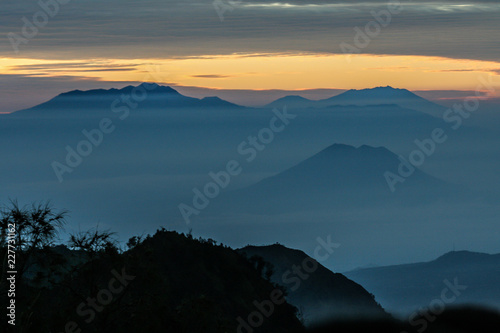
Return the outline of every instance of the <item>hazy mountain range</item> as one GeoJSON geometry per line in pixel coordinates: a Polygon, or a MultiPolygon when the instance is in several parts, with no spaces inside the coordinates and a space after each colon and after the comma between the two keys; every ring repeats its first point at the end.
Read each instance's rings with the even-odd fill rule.
{"type": "Polygon", "coordinates": [[[352,89],[338,95],[325,99],[314,101],[298,96],[287,96],[279,99],[267,105],[267,107],[282,107],[285,105],[290,105],[297,108],[321,108],[333,106],[360,106],[381,105],[393,103],[401,107],[427,113],[437,117],[441,117],[446,108],[425,99],[405,89],[396,89],[388,86],[386,87],[379,87],[371,89],[364,89],[360,90],[352,89]]]}
{"type": "MultiPolygon", "coordinates": [[[[184,96],[172,88],[151,83],[144,83],[136,87],[130,85],[120,89],[97,89],[85,91],[76,90],[63,93],[46,102],[28,109],[19,111],[24,113],[37,111],[47,113],[59,110],[88,110],[109,108],[116,99],[120,99],[124,96],[128,96],[132,101],[141,103],[141,108],[148,109],[159,109],[199,107],[212,108],[235,108],[242,107],[215,97],[206,97],[201,99],[184,96]]],[[[426,113],[439,117],[446,108],[426,100],[405,89],[396,89],[388,86],[369,89],[357,90],[353,89],[332,97],[321,100],[311,100],[298,96],[286,96],[268,104],[264,108],[281,108],[285,106],[296,108],[321,108],[339,106],[360,106],[393,105],[426,113]]]]}
{"type": "Polygon", "coordinates": [[[432,261],[419,263],[360,269],[344,273],[351,279],[361,284],[376,296],[376,300],[390,313],[407,316],[418,309],[424,307],[429,307],[431,302],[442,297],[442,291],[450,285],[458,285],[459,289],[453,291],[457,294],[446,295],[447,299],[453,297],[453,302],[447,305],[456,306],[465,304],[491,307],[500,310],[500,254],[493,255],[466,251],[454,251],[446,254],[432,261]]]}
{"type": "Polygon", "coordinates": [[[17,198],[22,202],[50,199],[57,205],[70,210],[76,227],[93,226],[97,221],[116,230],[124,237],[154,230],[161,224],[183,232],[189,228],[235,247],[251,243],[257,244],[278,242],[307,251],[318,235],[325,233],[334,235],[348,251],[323,265],[336,271],[343,271],[375,262],[382,264],[405,261],[409,253],[424,261],[446,251],[455,242],[464,248],[495,252],[498,243],[494,236],[498,229],[498,165],[500,158],[497,146],[500,142],[497,131],[463,120],[463,126],[456,130],[440,116],[443,109],[406,90],[387,87],[351,91],[320,101],[309,101],[302,98],[286,97],[286,106],[274,104],[279,112],[295,115],[288,124],[261,148],[255,150],[255,158],[251,161],[237,149],[243,144],[250,148],[249,138],[257,138],[275,116],[271,107],[251,108],[231,104],[216,97],[199,99],[185,96],[169,87],[146,84],[118,89],[65,92],[38,106],[11,114],[0,115],[0,150],[4,158],[0,166],[0,199],[17,198]],[[188,227],[179,210],[180,203],[192,205],[195,189],[201,190],[213,180],[209,173],[223,171],[231,160],[237,161],[242,170],[206,207],[193,217],[188,227]],[[408,160],[411,153],[420,148],[414,142],[429,139],[435,128],[440,128],[447,137],[404,182],[396,184],[396,191],[392,193],[384,176],[388,170],[397,175],[401,159],[408,160]],[[54,170],[54,163],[67,164],[74,161],[60,179],[54,170]],[[110,133],[95,134],[104,119],[111,127],[110,133]],[[439,242],[434,241],[436,230],[443,231],[439,242]],[[94,144],[89,142],[88,133],[94,133],[94,144]],[[84,156],[74,157],[84,148],[84,156]],[[377,247],[383,241],[387,248],[377,247]]]}
{"type": "Polygon", "coordinates": [[[223,100],[217,97],[207,97],[200,99],[185,96],[179,93],[171,87],[154,84],[144,83],[136,87],[134,86],[127,86],[121,89],[97,89],[85,91],[75,90],[61,94],[46,102],[29,109],[19,111],[14,113],[17,116],[21,115],[25,116],[30,115],[37,116],[58,114],[63,111],[66,112],[91,112],[97,110],[103,110],[112,108],[116,108],[118,104],[123,104],[133,108],[140,103],[140,109],[162,109],[185,108],[233,108],[237,109],[242,107],[237,105],[223,100]]]}

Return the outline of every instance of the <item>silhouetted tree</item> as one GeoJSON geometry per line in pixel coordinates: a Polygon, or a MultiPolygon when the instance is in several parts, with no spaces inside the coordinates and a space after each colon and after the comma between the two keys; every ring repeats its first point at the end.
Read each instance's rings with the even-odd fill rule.
{"type": "Polygon", "coordinates": [[[71,234],[68,243],[68,247],[73,250],[77,250],[82,251],[87,254],[90,260],[94,259],[96,257],[100,254],[107,253],[114,254],[118,253],[118,250],[116,237],[116,233],[112,232],[108,230],[100,231],[97,226],[94,230],[89,230],[84,232],[80,232],[76,234],[71,234]]]}
{"type": "MultiPolygon", "coordinates": [[[[16,296],[19,312],[16,320],[19,324],[16,328],[18,332],[29,331],[31,321],[36,303],[41,294],[41,289],[32,290],[31,286],[25,281],[28,272],[36,274],[39,279],[48,279],[53,266],[60,258],[54,255],[50,247],[53,246],[59,232],[65,224],[66,211],[56,211],[49,202],[32,203],[31,205],[20,206],[17,200],[11,200],[9,204],[0,209],[0,252],[4,257],[3,267],[6,267],[7,256],[12,247],[15,251],[16,289],[16,296]],[[50,273],[41,273],[43,270],[50,273]]],[[[0,293],[3,300],[8,288],[5,279],[6,270],[2,270],[2,275],[0,283],[0,293]]]]}
{"type": "Polygon", "coordinates": [[[11,200],[9,205],[0,209],[0,241],[3,248],[7,247],[8,237],[10,226],[15,225],[14,244],[16,252],[16,269],[18,273],[18,278],[22,279],[28,268],[37,261],[34,257],[40,254],[42,249],[46,249],[54,244],[59,232],[63,227],[65,223],[66,211],[57,211],[51,206],[50,202],[45,202],[35,203],[21,207],[16,200],[11,200]]]}
{"type": "Polygon", "coordinates": [[[143,236],[134,236],[130,238],[129,237],[128,243],[127,241],[126,245],[128,249],[132,249],[139,245],[143,240],[143,236]]]}

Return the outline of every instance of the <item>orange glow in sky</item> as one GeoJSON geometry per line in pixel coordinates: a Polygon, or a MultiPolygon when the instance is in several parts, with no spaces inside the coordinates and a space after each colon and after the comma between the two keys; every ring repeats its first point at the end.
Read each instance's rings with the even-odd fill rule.
{"type": "Polygon", "coordinates": [[[99,81],[154,81],[158,83],[225,89],[308,89],[323,88],[356,89],[387,85],[412,90],[475,90],[479,83],[479,78],[491,75],[500,76],[500,63],[491,61],[468,60],[421,56],[369,55],[352,55],[349,62],[345,55],[319,54],[234,54],[228,55],[165,59],[103,59],[53,60],[0,58],[0,73],[42,77],[61,76],[70,76],[99,81]]]}

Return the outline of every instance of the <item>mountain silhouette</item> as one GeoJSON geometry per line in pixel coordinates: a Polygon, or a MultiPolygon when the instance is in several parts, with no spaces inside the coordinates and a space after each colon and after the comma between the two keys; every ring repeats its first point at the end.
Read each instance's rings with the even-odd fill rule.
{"type": "Polygon", "coordinates": [[[333,106],[368,106],[394,104],[406,109],[414,110],[426,113],[436,117],[441,117],[446,109],[445,107],[439,105],[429,101],[413,93],[406,89],[399,89],[388,86],[360,90],[352,89],[338,95],[329,98],[316,101],[309,100],[298,96],[287,96],[277,100],[267,105],[269,107],[282,107],[286,105],[291,108],[306,108],[310,107],[319,108],[323,108],[333,106]]]}
{"type": "Polygon", "coordinates": [[[333,144],[315,155],[276,175],[266,178],[251,186],[228,194],[225,199],[225,209],[231,211],[244,207],[251,211],[274,212],[289,210],[341,207],[357,207],[368,204],[411,203],[415,202],[424,203],[440,198],[445,198],[455,192],[456,188],[448,183],[437,179],[415,168],[414,172],[401,183],[395,185],[396,192],[392,193],[385,176],[387,171],[397,175],[401,162],[397,155],[383,147],[374,147],[363,145],[357,148],[349,145],[341,144],[333,144]]]}
{"type": "Polygon", "coordinates": [[[304,108],[313,107],[315,102],[306,98],[300,96],[294,95],[290,95],[278,99],[270,103],[265,106],[267,108],[283,108],[284,106],[288,106],[296,108],[304,108]]]}
{"type": "Polygon", "coordinates": [[[205,97],[200,100],[204,107],[208,107],[227,108],[239,108],[240,106],[224,100],[220,98],[215,96],[210,96],[212,97],[205,97]]]}
{"type": "Polygon", "coordinates": [[[126,106],[132,108],[163,110],[171,108],[234,108],[238,109],[243,107],[223,100],[217,97],[208,97],[201,99],[184,96],[171,87],[159,85],[155,83],[143,83],[137,86],[127,86],[121,89],[95,89],[86,91],[76,90],[63,93],[46,102],[28,109],[15,112],[14,115],[58,114],[62,111],[68,112],[75,111],[82,113],[81,111],[90,112],[97,110],[109,112],[110,109],[126,106]]]}
{"type": "Polygon", "coordinates": [[[72,274],[63,275],[62,281],[51,288],[42,288],[35,284],[26,285],[18,296],[18,302],[33,311],[32,316],[23,325],[29,332],[56,332],[70,320],[78,324],[82,331],[97,332],[227,332],[248,331],[250,315],[259,311],[256,302],[264,304],[264,313],[272,313],[266,318],[254,332],[301,332],[303,327],[296,316],[296,309],[283,299],[284,294],[281,290],[279,304],[269,305],[270,295],[277,293],[277,288],[269,281],[265,280],[254,265],[235,251],[212,240],[195,239],[190,235],[185,235],[161,229],[153,236],[148,236],[135,247],[123,253],[109,251],[95,254],[93,258],[77,267],[72,274]],[[129,277],[120,294],[116,294],[111,305],[100,308],[98,316],[92,321],[75,310],[80,303],[109,287],[110,279],[119,274],[129,277]],[[59,304],[55,314],[52,304],[59,304]]]}
{"type": "Polygon", "coordinates": [[[388,316],[382,308],[364,288],[341,274],[332,272],[300,250],[291,249],[278,244],[267,246],[247,246],[237,251],[250,258],[257,256],[272,264],[272,272],[271,281],[286,288],[288,292],[287,301],[298,308],[306,326],[317,324],[325,320],[355,318],[387,318],[388,316]],[[317,264],[316,270],[311,269],[311,261],[317,264]],[[301,273],[294,273],[294,267],[300,267],[301,273]]]}
{"type": "Polygon", "coordinates": [[[361,269],[345,273],[345,275],[369,289],[377,298],[388,312],[406,315],[421,307],[428,306],[429,302],[438,297],[446,286],[443,280],[447,280],[453,284],[456,278],[459,284],[466,287],[452,305],[469,304],[492,307],[498,309],[500,308],[500,254],[493,255],[466,251],[452,251],[430,262],[361,269]]]}

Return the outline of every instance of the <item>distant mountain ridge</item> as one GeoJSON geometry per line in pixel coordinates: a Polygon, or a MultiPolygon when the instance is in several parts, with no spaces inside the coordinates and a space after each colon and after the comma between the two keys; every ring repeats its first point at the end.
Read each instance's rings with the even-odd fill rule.
{"type": "Polygon", "coordinates": [[[82,96],[97,95],[120,94],[124,93],[131,94],[135,88],[143,88],[147,91],[154,94],[172,94],[181,95],[176,90],[168,86],[162,86],[155,83],[142,83],[141,85],[135,86],[130,85],[120,89],[115,88],[107,89],[94,89],[83,91],[85,90],[74,90],[67,92],[59,94],[58,96],[82,96]]]}
{"type": "Polygon", "coordinates": [[[229,108],[240,109],[244,107],[225,101],[217,97],[206,97],[201,99],[185,96],[181,94],[171,87],[159,85],[155,83],[143,83],[137,86],[130,85],[120,89],[96,89],[84,91],[80,90],[75,90],[62,93],[48,101],[28,109],[15,112],[16,115],[26,114],[55,113],[63,111],[78,111],[107,110],[124,105],[135,108],[146,109],[156,109],[160,110],[172,108],[229,108]]]}
{"type": "Polygon", "coordinates": [[[394,104],[404,108],[410,109],[426,113],[436,117],[441,117],[446,108],[425,99],[417,95],[406,89],[393,88],[388,86],[386,87],[380,87],[358,90],[352,89],[338,95],[325,99],[314,101],[298,96],[287,96],[279,99],[267,105],[266,107],[281,107],[285,105],[291,108],[322,108],[334,106],[361,106],[394,104]]]}
{"type": "Polygon", "coordinates": [[[419,263],[360,269],[344,273],[349,278],[359,283],[376,295],[377,299],[388,312],[405,315],[420,307],[427,306],[431,300],[440,295],[442,289],[446,287],[444,280],[455,282],[466,287],[452,305],[469,304],[493,307],[500,311],[500,254],[489,254],[466,251],[452,251],[432,261],[419,263]]]}
{"type": "Polygon", "coordinates": [[[296,95],[290,95],[283,97],[276,100],[266,105],[265,107],[269,108],[273,108],[275,107],[280,108],[286,105],[290,107],[301,108],[303,108],[314,107],[315,101],[296,95]]]}
{"type": "MultiPolygon", "coordinates": [[[[68,111],[85,110],[110,109],[117,98],[124,103],[139,103],[141,109],[195,108],[243,109],[248,108],[224,100],[218,97],[205,97],[201,99],[185,96],[169,86],[164,86],[153,83],[143,83],[137,86],[130,85],[120,89],[114,88],[109,89],[75,90],[62,93],[48,101],[27,109],[21,110],[11,114],[25,115],[57,113],[61,110],[68,111]]],[[[426,113],[435,117],[441,117],[446,108],[425,99],[405,89],[399,89],[388,86],[360,90],[352,89],[332,97],[315,101],[296,95],[286,96],[264,106],[266,108],[280,108],[285,107],[306,109],[311,108],[320,109],[325,108],[353,106],[364,107],[397,106],[404,108],[426,113]]]]}

